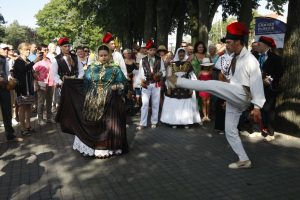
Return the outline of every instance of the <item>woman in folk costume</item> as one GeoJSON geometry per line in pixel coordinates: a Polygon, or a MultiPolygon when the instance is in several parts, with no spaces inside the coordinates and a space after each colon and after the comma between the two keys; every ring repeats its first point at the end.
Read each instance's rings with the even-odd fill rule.
{"type": "Polygon", "coordinates": [[[126,121],[125,104],[123,94],[124,85],[127,81],[119,66],[110,62],[110,49],[105,45],[101,45],[98,50],[98,60],[90,64],[85,73],[85,79],[66,79],[62,88],[61,105],[56,119],[61,123],[62,131],[76,135],[73,145],[73,149],[89,156],[95,156],[99,158],[104,158],[128,152],[128,147],[126,135],[126,121]]]}
{"type": "MultiPolygon", "coordinates": [[[[168,87],[166,92],[163,106],[162,110],[161,121],[168,124],[172,125],[173,128],[175,128],[179,125],[185,125],[185,128],[189,128],[189,125],[196,123],[200,123],[201,121],[197,103],[195,92],[192,90],[181,88],[172,88],[168,87]]],[[[182,77],[194,80],[198,80],[193,71],[192,65],[187,61],[188,57],[185,50],[183,48],[179,48],[176,53],[174,59],[172,63],[167,69],[168,77],[174,74],[178,77],[182,77]]]]}

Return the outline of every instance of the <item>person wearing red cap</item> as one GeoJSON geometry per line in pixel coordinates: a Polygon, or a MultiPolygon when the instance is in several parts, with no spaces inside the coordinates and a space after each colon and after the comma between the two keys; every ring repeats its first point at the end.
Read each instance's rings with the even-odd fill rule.
{"type": "Polygon", "coordinates": [[[189,80],[184,78],[168,77],[169,85],[201,91],[206,91],[222,99],[226,100],[225,129],[226,138],[232,148],[239,158],[239,161],[230,164],[227,166],[231,169],[250,168],[252,164],[247,155],[242,144],[237,127],[238,125],[239,119],[243,111],[249,107],[250,103],[254,104],[254,108],[251,112],[251,117],[258,123],[261,119],[261,114],[260,109],[264,106],[265,99],[262,80],[261,77],[261,73],[257,59],[247,50],[244,44],[245,37],[249,32],[245,25],[240,22],[235,22],[227,26],[226,43],[226,48],[230,51],[235,53],[228,71],[231,75],[229,82],[224,82],[212,80],[207,81],[189,80]]]}
{"type": "Polygon", "coordinates": [[[147,52],[147,56],[141,59],[139,66],[138,80],[140,80],[142,88],[142,97],[141,118],[140,123],[136,130],[140,130],[147,126],[148,111],[150,96],[151,98],[151,105],[152,109],[151,120],[151,128],[156,128],[158,121],[158,115],[160,102],[161,86],[160,82],[166,73],[164,63],[160,57],[156,56],[156,52],[157,48],[154,42],[150,39],[146,45],[147,52]]]}
{"type": "Polygon", "coordinates": [[[112,52],[112,57],[115,64],[119,65],[125,77],[128,78],[127,73],[126,65],[124,61],[123,57],[121,53],[117,51],[115,51],[116,47],[115,42],[113,35],[109,32],[107,32],[104,36],[102,42],[108,46],[113,53],[112,52]]]}
{"type": "Polygon", "coordinates": [[[262,123],[263,127],[261,127],[262,134],[268,142],[275,139],[274,134],[275,103],[278,90],[279,80],[281,77],[283,72],[282,59],[281,57],[272,52],[272,48],[276,48],[276,44],[273,38],[265,36],[261,36],[258,41],[257,50],[259,54],[259,58],[258,59],[260,64],[260,68],[262,72],[262,76],[263,80],[265,97],[266,97],[266,101],[262,109],[262,123]]]}
{"type": "Polygon", "coordinates": [[[62,85],[64,78],[82,78],[84,75],[83,65],[82,64],[77,56],[70,53],[70,42],[69,38],[65,37],[61,37],[57,42],[60,47],[61,51],[61,53],[55,57],[56,58],[52,60],[52,75],[55,83],[58,88],[62,85]]]}

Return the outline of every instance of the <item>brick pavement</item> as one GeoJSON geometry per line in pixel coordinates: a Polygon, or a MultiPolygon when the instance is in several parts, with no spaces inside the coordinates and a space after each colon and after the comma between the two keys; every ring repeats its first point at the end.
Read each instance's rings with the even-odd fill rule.
{"type": "MultiPolygon", "coordinates": [[[[163,125],[155,129],[146,129],[139,132],[135,132],[135,125],[131,125],[128,129],[128,139],[130,146],[130,150],[128,154],[103,160],[84,157],[72,150],[73,137],[60,131],[59,125],[48,125],[41,127],[35,123],[36,132],[22,143],[6,143],[2,127],[0,131],[0,200],[9,199],[89,199],[109,200],[124,199],[137,200],[144,199],[148,200],[171,199],[179,200],[196,199],[300,199],[300,139],[280,134],[275,141],[268,143],[260,139],[251,139],[243,136],[245,148],[253,162],[253,169],[247,170],[231,170],[227,168],[227,164],[237,159],[227,143],[225,137],[214,132],[209,126],[195,127],[188,129],[181,128],[173,129],[163,125]]],[[[137,119],[133,118],[132,124],[137,124],[137,119]]]]}

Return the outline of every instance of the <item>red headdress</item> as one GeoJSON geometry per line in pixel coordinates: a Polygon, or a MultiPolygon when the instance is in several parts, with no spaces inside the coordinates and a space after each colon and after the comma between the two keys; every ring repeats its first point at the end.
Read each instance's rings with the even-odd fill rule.
{"type": "Polygon", "coordinates": [[[103,38],[102,42],[106,44],[107,44],[111,41],[115,39],[114,38],[113,36],[110,32],[106,32],[106,33],[103,38]]]}
{"type": "Polygon", "coordinates": [[[248,35],[249,33],[249,31],[245,24],[240,22],[235,22],[230,24],[226,27],[227,31],[225,39],[237,40],[244,39],[244,37],[248,35]]]}
{"type": "Polygon", "coordinates": [[[57,43],[58,43],[59,46],[62,46],[66,44],[70,44],[69,38],[67,37],[63,37],[59,39],[57,43]]]}
{"type": "Polygon", "coordinates": [[[272,48],[276,48],[276,44],[273,38],[265,36],[261,36],[258,41],[259,42],[261,42],[267,45],[272,48]]]}
{"type": "Polygon", "coordinates": [[[146,44],[146,49],[156,48],[156,46],[152,40],[153,39],[149,39],[147,43],[146,44]]]}

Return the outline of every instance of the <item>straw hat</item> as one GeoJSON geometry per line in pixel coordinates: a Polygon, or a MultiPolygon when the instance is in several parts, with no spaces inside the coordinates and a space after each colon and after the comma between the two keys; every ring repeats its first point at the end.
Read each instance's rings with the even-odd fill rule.
{"type": "Polygon", "coordinates": [[[157,50],[157,52],[162,51],[166,51],[167,52],[168,51],[165,46],[166,45],[160,45],[157,50]]]}

